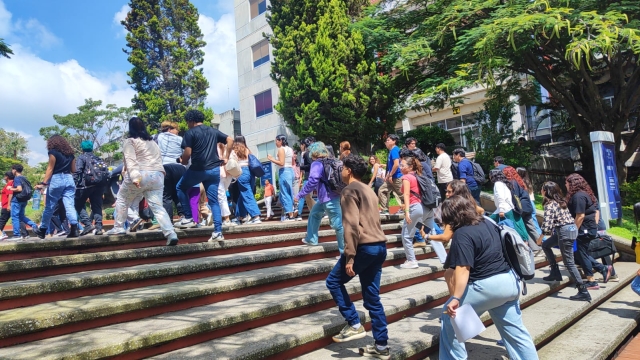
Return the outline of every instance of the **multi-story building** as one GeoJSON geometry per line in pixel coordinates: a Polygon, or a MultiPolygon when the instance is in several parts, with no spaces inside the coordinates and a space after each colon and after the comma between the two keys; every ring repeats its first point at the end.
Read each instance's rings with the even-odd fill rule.
{"type": "Polygon", "coordinates": [[[241,134],[241,124],[240,111],[233,109],[224,112],[220,114],[214,114],[214,117],[212,121],[212,125],[225,134],[229,136],[233,137],[241,134]]]}
{"type": "Polygon", "coordinates": [[[278,102],[279,92],[277,85],[270,77],[270,64],[273,58],[270,44],[263,34],[270,34],[271,30],[266,20],[266,12],[269,0],[234,0],[235,10],[236,42],[239,88],[239,96],[242,132],[246,139],[248,147],[261,160],[266,160],[267,154],[275,155],[275,137],[279,134],[286,134],[290,144],[297,140],[291,131],[287,128],[281,115],[275,111],[274,106],[278,102]]]}

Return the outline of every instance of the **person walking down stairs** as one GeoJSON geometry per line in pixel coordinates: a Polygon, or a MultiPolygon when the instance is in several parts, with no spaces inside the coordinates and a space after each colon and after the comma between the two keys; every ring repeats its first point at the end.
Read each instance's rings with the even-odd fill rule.
{"type": "Polygon", "coordinates": [[[574,259],[573,244],[578,234],[578,230],[568,209],[566,200],[558,184],[554,182],[545,182],[542,188],[541,193],[543,197],[544,215],[544,219],[542,229],[542,233],[537,242],[541,245],[551,269],[549,276],[543,277],[543,281],[562,281],[562,277],[556,259],[556,255],[552,252],[552,247],[557,246],[560,248],[563,262],[569,272],[569,276],[576,284],[579,292],[575,296],[571,296],[569,300],[587,301],[591,301],[591,297],[579,273],[574,259]],[[550,236],[547,240],[543,242],[544,235],[550,236]]]}

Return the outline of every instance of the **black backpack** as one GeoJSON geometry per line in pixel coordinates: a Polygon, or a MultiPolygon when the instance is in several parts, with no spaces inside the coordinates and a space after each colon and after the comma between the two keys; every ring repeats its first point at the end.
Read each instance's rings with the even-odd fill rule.
{"type": "Polygon", "coordinates": [[[325,158],[320,161],[323,165],[324,175],[321,180],[328,188],[330,190],[336,193],[340,193],[347,185],[342,181],[342,177],[341,173],[343,168],[343,164],[340,160],[328,158],[325,158]]]}
{"type": "Polygon", "coordinates": [[[475,180],[478,185],[484,185],[487,181],[485,174],[480,164],[475,162],[472,162],[473,168],[473,172],[474,170],[473,176],[475,180]]]}
{"type": "Polygon", "coordinates": [[[451,163],[452,164],[450,168],[451,172],[453,178],[458,180],[460,179],[458,166],[460,165],[452,160],[451,163]]]}
{"type": "Polygon", "coordinates": [[[15,198],[20,202],[25,202],[31,199],[33,195],[33,188],[29,181],[28,181],[26,177],[22,176],[19,176],[22,189],[23,190],[19,193],[15,194],[15,198]]]}
{"type": "Polygon", "coordinates": [[[514,203],[514,207],[519,208],[517,213],[523,215],[532,215],[535,211],[531,202],[529,193],[520,186],[515,180],[510,180],[511,183],[514,189],[512,195],[513,196],[512,200],[514,203]]]}
{"type": "Polygon", "coordinates": [[[420,189],[420,195],[412,191],[411,192],[413,195],[421,199],[421,203],[426,207],[430,209],[434,209],[440,204],[441,200],[440,192],[438,188],[432,179],[424,175],[420,175],[414,174],[417,180],[419,189],[420,189]]]}
{"type": "Polygon", "coordinates": [[[85,186],[89,186],[102,185],[107,183],[110,173],[107,166],[102,159],[91,155],[87,155],[85,159],[84,169],[82,174],[85,186]]]}

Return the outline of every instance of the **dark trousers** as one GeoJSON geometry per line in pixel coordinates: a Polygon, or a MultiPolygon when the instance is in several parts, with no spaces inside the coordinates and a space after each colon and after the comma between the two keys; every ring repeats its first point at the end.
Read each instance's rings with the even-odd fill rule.
{"type": "MultiPolygon", "coordinates": [[[[472,196],[476,202],[478,206],[481,206],[480,199],[481,188],[478,186],[473,187],[468,186],[472,196]]],[[[442,200],[446,199],[443,196],[442,200]]],[[[446,191],[446,186],[445,189],[446,191]]]]}
{"type": "Polygon", "coordinates": [[[166,174],[164,178],[163,201],[163,205],[171,220],[174,213],[173,209],[173,204],[175,204],[179,217],[184,215],[177,191],[176,186],[186,171],[186,169],[183,165],[175,163],[177,164],[167,164],[163,165],[166,174]]]}
{"type": "Polygon", "coordinates": [[[587,235],[580,235],[577,239],[577,245],[578,251],[576,252],[577,256],[576,261],[582,268],[586,276],[593,276],[593,270],[600,272],[604,270],[604,265],[596,261],[592,256],[588,254],[588,249],[590,241],[595,238],[595,236],[587,235]]]}
{"type": "Polygon", "coordinates": [[[79,215],[80,221],[84,227],[90,226],[94,220],[96,229],[101,229],[103,225],[102,220],[103,194],[105,190],[103,186],[94,186],[88,188],[76,190],[75,201],[75,208],[79,215]],[[89,200],[92,214],[89,216],[86,210],[86,201],[89,200]]]}
{"type": "Polygon", "coordinates": [[[61,198],[54,207],[53,214],[49,225],[47,229],[47,234],[53,234],[54,230],[58,232],[70,230],[67,224],[66,210],[61,198]]]}
{"type": "Polygon", "coordinates": [[[438,183],[437,186],[440,191],[441,199],[441,201],[444,201],[446,198],[446,189],[449,183],[438,183]]]}
{"type": "MultiPolygon", "coordinates": [[[[9,209],[6,209],[2,208],[0,214],[0,232],[2,232],[3,231],[6,224],[11,217],[11,213],[9,209]]],[[[25,224],[21,222],[20,225],[20,231],[22,236],[28,236],[28,233],[26,229],[26,225],[25,224]]]]}

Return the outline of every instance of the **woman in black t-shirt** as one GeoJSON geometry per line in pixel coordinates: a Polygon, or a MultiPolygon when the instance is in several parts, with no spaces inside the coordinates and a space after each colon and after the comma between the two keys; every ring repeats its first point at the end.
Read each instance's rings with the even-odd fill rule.
{"type": "Polygon", "coordinates": [[[76,189],[72,174],[76,171],[75,166],[74,150],[70,145],[65,138],[59,135],[53,135],[47,141],[47,146],[49,158],[48,164],[43,183],[48,186],[45,208],[42,217],[42,221],[39,228],[33,230],[36,235],[41,239],[45,238],[46,230],[49,225],[57,203],[61,198],[64,205],[67,219],[71,225],[67,238],[78,237],[77,213],[74,204],[74,198],[76,189]]]}
{"type": "Polygon", "coordinates": [[[534,343],[523,323],[518,301],[520,289],[516,276],[511,270],[503,254],[500,236],[496,225],[480,216],[475,210],[475,203],[460,196],[452,196],[442,203],[442,222],[451,226],[454,233],[448,258],[450,268],[454,270],[453,279],[454,288],[450,298],[444,305],[445,312],[442,316],[439,355],[440,359],[466,359],[467,355],[464,343],[457,342],[451,321],[460,305],[470,304],[479,316],[487,310],[495,325],[500,331],[510,358],[525,359],[538,359],[534,343]]]}
{"type": "Polygon", "coordinates": [[[591,188],[583,177],[575,173],[568,176],[566,180],[568,209],[575,220],[575,224],[578,229],[576,261],[582,268],[587,278],[587,282],[585,284],[589,290],[598,290],[599,286],[594,277],[593,270],[594,269],[602,274],[604,283],[608,282],[612,272],[612,266],[601,264],[588,254],[588,249],[590,241],[596,238],[598,227],[597,221],[598,215],[597,199],[594,194],[591,188]]]}

